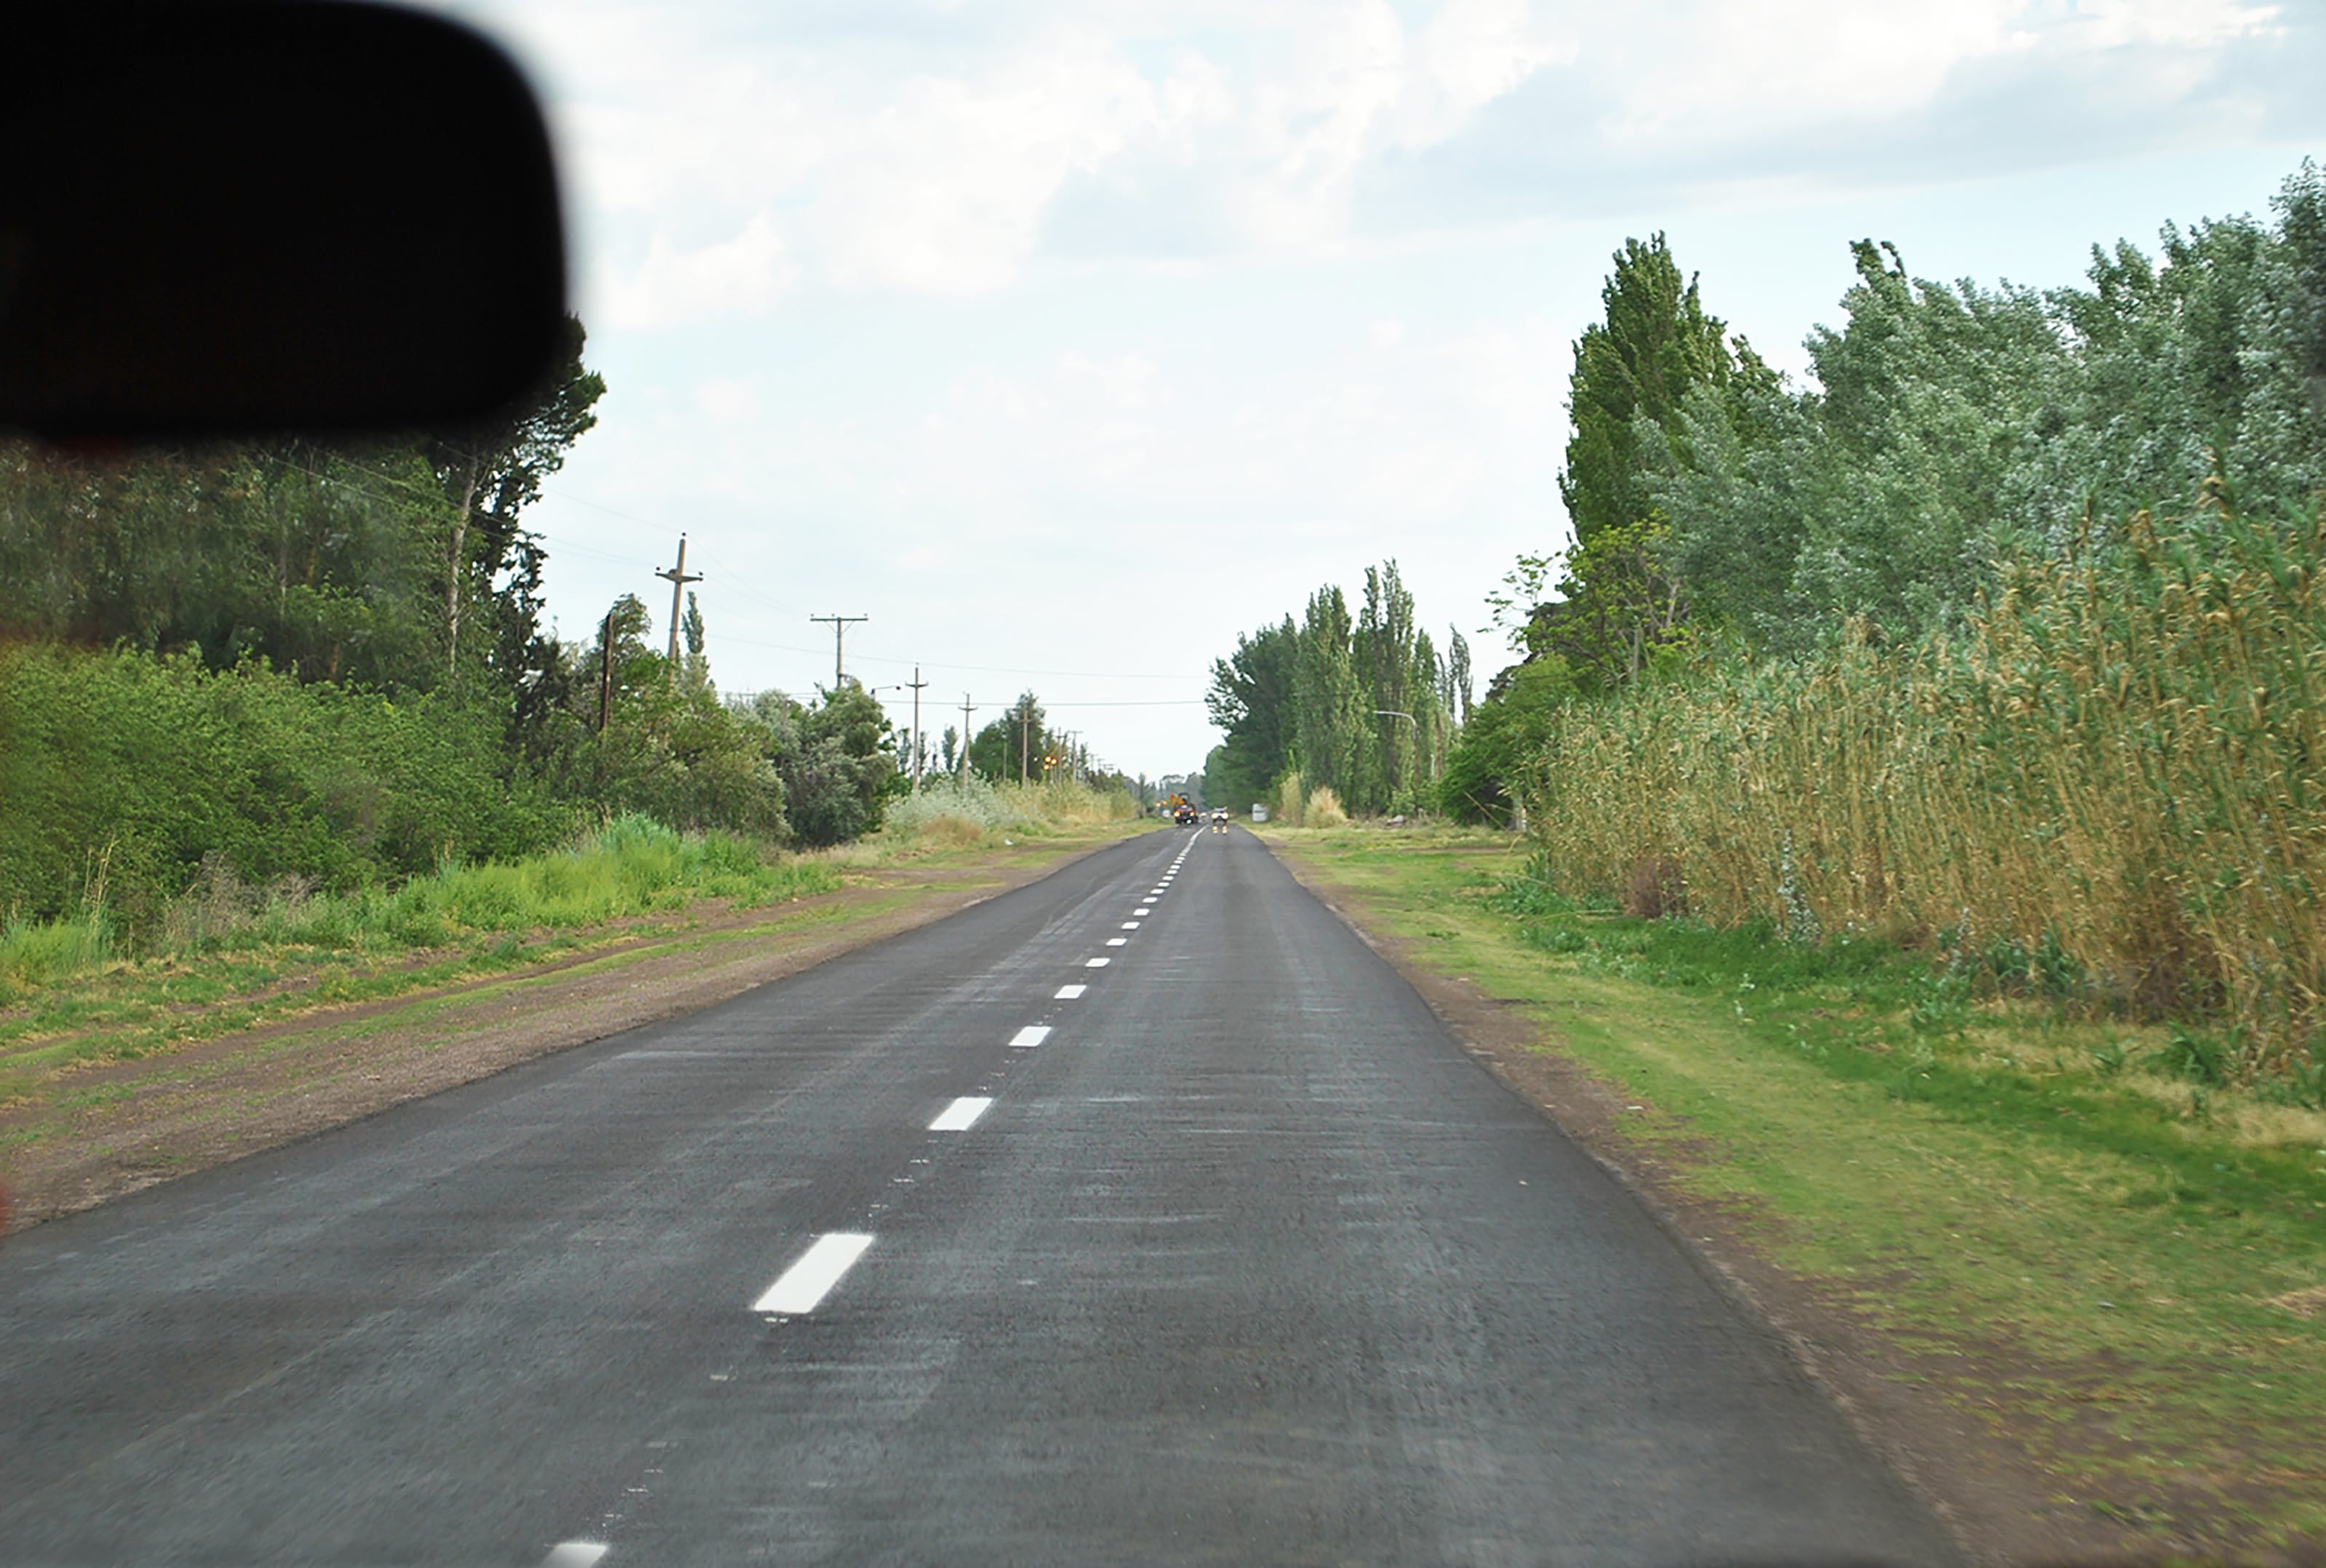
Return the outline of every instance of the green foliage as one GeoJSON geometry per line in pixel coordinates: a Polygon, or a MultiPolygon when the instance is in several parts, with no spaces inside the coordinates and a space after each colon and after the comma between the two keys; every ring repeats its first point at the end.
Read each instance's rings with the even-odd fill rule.
{"type": "Polygon", "coordinates": [[[1293,706],[1295,669],[1300,632],[1289,614],[1281,622],[1239,638],[1234,654],[1214,661],[1211,688],[1205,697],[1208,714],[1225,739],[1206,762],[1205,775],[1218,804],[1241,812],[1268,795],[1275,781],[1292,766],[1298,725],[1293,706]]]}
{"type": "Polygon", "coordinates": [[[889,799],[910,788],[907,779],[898,770],[895,738],[878,702],[852,679],[823,693],[814,705],[802,705],[777,693],[761,695],[751,710],[775,774],[779,776],[793,835],[805,845],[829,845],[855,838],[879,828],[889,799]]]}
{"type": "Polygon", "coordinates": [[[1065,740],[1050,731],[1037,696],[1029,690],[977,733],[967,751],[971,770],[991,782],[1038,780],[1046,776],[1050,759],[1065,754],[1065,740]]]}
{"type": "Polygon", "coordinates": [[[7,1002],[45,985],[98,969],[114,956],[115,947],[108,923],[101,910],[92,910],[75,917],[45,921],[12,916],[0,925],[0,1002],[7,1002]]]}
{"type": "Polygon", "coordinates": [[[323,683],[305,685],[256,662],[214,673],[189,656],[159,660],[134,653],[81,654],[38,647],[0,650],[0,910],[17,919],[54,919],[91,897],[133,933],[144,931],[208,857],[218,857],[255,883],[289,877],[335,891],[424,871],[448,859],[524,854],[567,832],[572,813],[538,788],[501,776],[497,715],[445,695],[395,699],[323,683]]]}
{"type": "MultiPolygon", "coordinates": [[[[839,882],[833,869],[817,862],[768,857],[760,845],[730,834],[682,835],[646,818],[618,815],[556,849],[514,859],[443,865],[389,887],[371,882],[345,891],[319,891],[297,877],[257,886],[242,881],[224,862],[211,861],[193,887],[169,906],[152,947],[175,957],[295,949],[375,953],[456,944],[495,933],[512,938],[582,929],[641,914],[675,910],[702,899],[724,899],[740,908],[833,890],[839,882]]],[[[0,930],[0,1000],[10,1000],[99,968],[116,953],[100,923],[87,916],[52,922],[13,921],[0,930]]]]}
{"type": "Polygon", "coordinates": [[[1311,595],[1298,622],[1290,616],[1240,639],[1233,657],[1216,661],[1206,705],[1225,738],[1206,765],[1208,802],[1241,811],[1258,800],[1283,804],[1282,784],[1297,773],[1301,795],[1329,789],[1340,808],[1360,815],[1417,812],[1434,800],[1460,712],[1469,705],[1468,646],[1455,633],[1443,658],[1418,622],[1414,600],[1393,560],[1366,570],[1363,600],[1354,614],[1341,588],[1327,583],[1311,595]]]}
{"type": "Polygon", "coordinates": [[[1726,384],[1735,370],[1723,322],[1704,313],[1696,278],[1683,279],[1661,233],[1648,242],[1627,238],[1603,291],[1604,320],[1588,327],[1575,345],[1569,402],[1572,431],[1558,483],[1577,544],[1586,544],[1601,530],[1634,524],[1649,515],[1651,505],[1636,421],[1669,426],[1692,387],[1726,384]]]}
{"type": "Polygon", "coordinates": [[[1965,615],[2005,559],[2109,546],[2124,517],[2190,492],[2218,471],[2248,512],[2305,509],[2326,484],[2326,182],[2308,162],[2280,190],[2274,228],[2243,217],[2163,230],[2161,266],[2127,242],[2094,250],[2089,286],[2051,292],[1912,279],[1894,248],[1862,240],[1853,247],[1858,279],[1844,296],[1845,325],[1809,335],[1815,389],[1795,393],[1764,378],[1707,379],[1633,432],[1646,498],[1670,527],[1669,562],[1697,616],[1736,631],[1761,651],[1798,655],[1855,619],[1875,640],[1903,643],[1965,615]]]}
{"type": "Polygon", "coordinates": [[[573,660],[568,706],[543,723],[542,770],[562,795],[592,803],[600,809],[644,816],[689,832],[724,828],[778,839],[786,832],[785,788],[771,758],[766,729],[721,702],[700,656],[690,657],[674,672],[665,656],[648,646],[649,618],[636,597],[625,594],[601,621],[596,643],[573,660]],[[601,687],[606,717],[599,728],[601,687]]]}
{"type": "Polygon", "coordinates": [[[1441,812],[1465,822],[1510,823],[1516,798],[1512,789],[1544,756],[1558,706],[1575,695],[1575,683],[1563,658],[1553,652],[1511,667],[1499,677],[1460,733],[1449,754],[1437,798],[1441,812]]]}

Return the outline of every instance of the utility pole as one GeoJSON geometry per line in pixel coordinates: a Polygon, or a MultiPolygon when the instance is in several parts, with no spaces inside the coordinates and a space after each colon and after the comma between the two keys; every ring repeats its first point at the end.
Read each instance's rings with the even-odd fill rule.
{"type": "Polygon", "coordinates": [[[1021,701],[1019,711],[1021,735],[1021,784],[1027,782],[1028,775],[1030,708],[1021,701]]]}
{"type": "Polygon", "coordinates": [[[833,625],[835,639],[835,669],[834,692],[838,690],[844,677],[842,647],[846,624],[867,621],[870,616],[862,615],[852,616],[827,615],[808,617],[812,622],[827,622],[833,625]]]}
{"type": "Polygon", "coordinates": [[[928,684],[921,678],[920,667],[915,666],[915,679],[908,685],[913,693],[912,748],[911,786],[916,791],[921,782],[922,766],[922,745],[920,714],[920,692],[928,684]]]}
{"type": "Polygon", "coordinates": [[[685,584],[702,580],[701,574],[689,575],[685,571],[686,537],[683,532],[679,542],[676,566],[673,569],[657,572],[655,575],[673,583],[673,606],[669,625],[667,661],[669,678],[675,683],[678,666],[680,623],[683,594],[685,584]]]}
{"type": "Polygon", "coordinates": [[[601,630],[601,672],[598,731],[602,735],[606,731],[609,720],[612,667],[611,627],[612,612],[609,609],[601,630]]]}
{"type": "Polygon", "coordinates": [[[961,708],[963,715],[959,763],[960,782],[965,787],[969,774],[970,720],[974,708],[970,700],[970,694],[964,691],[964,699],[961,708]]]}

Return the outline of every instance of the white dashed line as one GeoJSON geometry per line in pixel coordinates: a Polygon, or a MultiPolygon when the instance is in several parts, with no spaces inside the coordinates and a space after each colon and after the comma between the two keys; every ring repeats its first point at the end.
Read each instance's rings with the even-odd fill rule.
{"type": "Polygon", "coordinates": [[[1084,966],[1090,968],[1106,967],[1111,962],[1111,958],[1103,957],[1100,957],[1087,959],[1084,966]]]}
{"type": "Polygon", "coordinates": [[[1120,929],[1125,930],[1135,930],[1140,929],[1141,921],[1135,919],[1122,922],[1120,929]]]}
{"type": "Polygon", "coordinates": [[[608,1544],[582,1540],[562,1542],[554,1546],[542,1562],[541,1568],[592,1568],[610,1549],[608,1544]]]}
{"type": "Polygon", "coordinates": [[[834,1232],[822,1235],[801,1257],[764,1292],[752,1306],[753,1312],[794,1315],[810,1313],[872,1244],[874,1237],[862,1233],[834,1232]]]}
{"type": "Polygon", "coordinates": [[[1061,986],[1055,994],[1056,999],[1065,1000],[1078,999],[1085,994],[1087,986],[1082,984],[1071,984],[1061,986]]]}
{"type": "Polygon", "coordinates": [[[940,1115],[929,1125],[928,1130],[934,1132],[956,1132],[969,1130],[993,1103],[991,1097],[964,1097],[954,1099],[940,1115]]]}
{"type": "Polygon", "coordinates": [[[1106,945],[1110,947],[1119,947],[1127,945],[1128,938],[1119,937],[1107,939],[1106,945]]]}
{"type": "Polygon", "coordinates": [[[1029,1025],[1020,1029],[1009,1043],[1014,1049],[1028,1049],[1040,1046],[1052,1031],[1051,1026],[1029,1025]]]}

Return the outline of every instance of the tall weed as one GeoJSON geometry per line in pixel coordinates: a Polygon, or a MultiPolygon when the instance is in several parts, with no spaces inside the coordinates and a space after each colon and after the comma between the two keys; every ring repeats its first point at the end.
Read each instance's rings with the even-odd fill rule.
{"type": "Polygon", "coordinates": [[[1934,946],[2058,996],[2083,995],[2145,1016],[2211,1014],[2254,1035],[2236,1070],[2267,1075],[2285,1069],[2288,1046],[2319,1024],[2326,975],[2326,515],[2287,524],[2244,518],[2214,484],[2189,518],[2134,518],[2108,548],[2007,564],[1982,609],[1959,629],[1903,649],[1878,647],[1858,628],[1817,656],[1789,663],[1715,667],[1605,703],[1567,705],[1528,789],[1531,829],[1555,886],[1573,895],[1678,889],[1693,916],[1722,925],[1760,921],[1797,936],[1865,931],[1934,946]]]}

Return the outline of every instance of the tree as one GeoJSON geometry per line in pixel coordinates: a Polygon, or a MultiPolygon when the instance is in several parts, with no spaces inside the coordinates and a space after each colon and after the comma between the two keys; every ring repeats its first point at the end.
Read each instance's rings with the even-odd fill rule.
{"type": "Polygon", "coordinates": [[[472,604],[479,606],[491,626],[485,660],[515,694],[519,722],[538,714],[545,698],[527,702],[529,679],[547,664],[538,624],[544,551],[518,519],[575,443],[595,423],[594,406],[605,389],[602,378],[583,366],[586,334],[578,318],[567,318],[565,353],[534,395],[493,416],[457,429],[431,433],[420,443],[445,508],[440,565],[447,671],[461,668],[462,630],[472,604]]]}
{"type": "Polygon", "coordinates": [[[1578,690],[1605,692],[1638,681],[1657,654],[1688,641],[1688,602],[1684,589],[1670,563],[1670,532],[1659,516],[1603,531],[1559,556],[1562,572],[1553,601],[1540,607],[1525,635],[1530,655],[1555,654],[1578,690]]]}
{"type": "Polygon", "coordinates": [[[1558,707],[1575,695],[1575,684],[1564,661],[1557,653],[1548,653],[1503,670],[1496,678],[1453,747],[1437,789],[1438,808],[1462,821],[1509,824],[1529,770],[1545,763],[1558,707]]]}
{"type": "Polygon", "coordinates": [[[1614,270],[1603,288],[1604,321],[1590,325],[1575,345],[1568,406],[1573,425],[1558,485],[1577,543],[1586,543],[1599,531],[1636,522],[1647,516],[1651,505],[1635,421],[1642,417],[1669,428],[1689,388],[1703,384],[1724,385],[1735,371],[1723,322],[1704,313],[1695,276],[1684,284],[1661,232],[1644,244],[1630,238],[1614,257],[1614,270]]]}
{"type": "Polygon", "coordinates": [[[1024,781],[1038,776],[1045,758],[1057,751],[1063,742],[1047,730],[1046,716],[1035,694],[1028,690],[998,717],[982,728],[971,743],[968,755],[971,768],[995,783],[1010,780],[1024,781]]]}
{"type": "Polygon", "coordinates": [[[787,832],[785,782],[773,763],[766,714],[735,711],[721,702],[707,675],[698,683],[674,682],[666,658],[651,645],[651,616],[637,596],[625,594],[611,607],[594,645],[568,661],[568,669],[588,676],[569,682],[569,707],[563,712],[543,765],[566,793],[606,808],[637,812],[680,829],[722,827],[779,836],[787,832]],[[600,680],[607,682],[605,725],[597,729],[600,680]]]}
{"type": "Polygon", "coordinates": [[[1239,811],[1270,794],[1277,780],[1291,768],[1297,739],[1294,686],[1299,633],[1289,614],[1279,624],[1263,627],[1250,636],[1239,636],[1235,652],[1214,664],[1212,686],[1205,698],[1209,717],[1224,733],[1223,743],[1206,762],[1205,771],[1221,803],[1239,811]]]}
{"type": "Polygon", "coordinates": [[[778,693],[761,694],[753,709],[768,733],[768,751],[783,783],[791,831],[799,843],[820,847],[849,841],[879,828],[889,799],[910,788],[907,779],[898,770],[893,731],[877,700],[854,680],[845,679],[834,689],[820,689],[818,703],[805,706],[778,693]]]}
{"type": "Polygon", "coordinates": [[[1309,597],[1299,632],[1294,664],[1294,709],[1299,767],[1306,789],[1331,788],[1349,805],[1352,787],[1358,781],[1361,754],[1372,739],[1371,718],[1362,696],[1352,649],[1354,624],[1342,591],[1329,584],[1309,597]]]}

